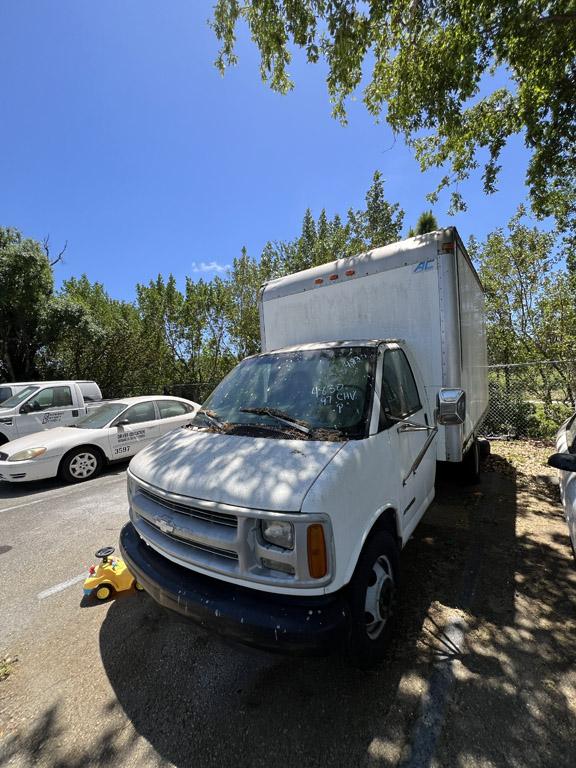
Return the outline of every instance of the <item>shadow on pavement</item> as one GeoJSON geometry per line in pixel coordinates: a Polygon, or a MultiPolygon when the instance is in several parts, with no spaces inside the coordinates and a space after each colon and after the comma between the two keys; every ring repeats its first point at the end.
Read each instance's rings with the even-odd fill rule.
{"type": "Polygon", "coordinates": [[[446,711],[444,728],[436,756],[438,765],[517,766],[532,768],[574,766],[576,758],[576,674],[574,668],[576,653],[576,576],[566,542],[558,542],[558,525],[561,518],[557,486],[550,477],[518,474],[501,457],[493,456],[484,484],[485,500],[475,519],[471,534],[482,541],[482,561],[470,606],[465,652],[455,667],[456,679],[446,711]]]}
{"type": "MultiPolygon", "coordinates": [[[[402,609],[387,659],[378,670],[364,674],[350,668],[337,656],[319,660],[289,658],[229,645],[156,606],[149,598],[111,606],[100,634],[102,661],[119,703],[140,735],[144,736],[161,758],[180,766],[268,766],[272,764],[291,766],[393,765],[399,757],[436,654],[419,641],[427,617],[442,610],[436,606],[456,606],[463,598],[462,575],[465,571],[470,512],[478,506],[478,489],[440,487],[438,500],[403,553],[402,609]]],[[[506,527],[514,530],[513,507],[506,527]]],[[[432,637],[432,647],[441,644],[432,637]]]]}

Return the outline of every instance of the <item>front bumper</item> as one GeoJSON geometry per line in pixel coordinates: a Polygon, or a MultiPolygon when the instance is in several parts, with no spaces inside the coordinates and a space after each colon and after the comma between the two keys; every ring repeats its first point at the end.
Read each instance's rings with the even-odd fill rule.
{"type": "Polygon", "coordinates": [[[11,482],[24,482],[42,480],[57,476],[60,457],[50,458],[43,460],[28,460],[15,462],[5,461],[0,461],[0,481],[11,482]]]}
{"type": "Polygon", "coordinates": [[[324,655],[339,647],[345,638],[350,622],[345,589],[333,594],[310,597],[275,594],[239,586],[220,579],[206,576],[175,564],[160,555],[141,539],[132,524],[128,523],[121,531],[120,542],[121,554],[132,574],[156,602],[194,621],[204,628],[242,643],[265,649],[308,655],[324,655]]]}

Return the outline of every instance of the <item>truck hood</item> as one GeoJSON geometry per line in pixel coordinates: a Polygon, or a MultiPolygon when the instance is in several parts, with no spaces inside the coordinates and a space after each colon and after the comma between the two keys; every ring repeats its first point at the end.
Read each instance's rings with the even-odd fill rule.
{"type": "Polygon", "coordinates": [[[132,459],[129,469],[132,475],[162,490],[199,499],[256,509],[284,512],[295,512],[300,510],[305,496],[314,481],[345,443],[279,439],[230,435],[181,428],[158,439],[132,459]]]}

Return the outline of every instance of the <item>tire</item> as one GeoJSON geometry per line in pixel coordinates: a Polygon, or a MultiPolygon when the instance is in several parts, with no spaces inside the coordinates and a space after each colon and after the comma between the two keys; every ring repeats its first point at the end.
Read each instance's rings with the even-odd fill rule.
{"type": "Polygon", "coordinates": [[[0,446],[5,444],[10,441],[8,439],[4,434],[3,434],[0,433],[0,446]]]}
{"type": "Polygon", "coordinates": [[[96,588],[95,593],[96,598],[101,601],[107,600],[113,594],[113,589],[111,585],[106,583],[102,583],[96,588]]]}
{"type": "Polygon", "coordinates": [[[103,465],[103,458],[101,452],[95,448],[90,446],[86,446],[75,449],[67,454],[62,460],[60,466],[59,473],[63,480],[68,483],[78,483],[86,481],[95,477],[101,472],[103,465]]]}
{"type": "Polygon", "coordinates": [[[478,442],[480,455],[480,460],[483,461],[489,457],[491,453],[491,445],[488,439],[482,437],[478,438],[478,442]]]}
{"type": "Polygon", "coordinates": [[[349,587],[349,600],[352,624],[346,643],[346,655],[351,664],[360,669],[370,669],[379,663],[385,655],[393,623],[399,580],[399,547],[393,535],[386,531],[378,531],[370,536],[362,551],[349,587]]]}
{"type": "Polygon", "coordinates": [[[480,482],[480,450],[478,441],[475,437],[464,457],[461,466],[461,476],[464,483],[472,485],[480,482]]]}

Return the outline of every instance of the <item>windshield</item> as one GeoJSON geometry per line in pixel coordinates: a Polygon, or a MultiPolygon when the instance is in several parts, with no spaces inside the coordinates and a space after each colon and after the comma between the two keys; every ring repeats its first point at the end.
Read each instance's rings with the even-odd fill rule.
{"type": "Polygon", "coordinates": [[[0,404],[0,408],[12,408],[17,406],[21,403],[33,393],[40,388],[37,386],[28,386],[21,390],[17,393],[0,404]]]}
{"type": "Polygon", "coordinates": [[[85,416],[81,417],[73,426],[80,428],[91,429],[98,429],[107,426],[109,422],[127,408],[127,403],[115,402],[100,406],[93,410],[85,416]]]}
{"type": "MultiPolygon", "coordinates": [[[[268,425],[282,430],[282,424],[272,416],[243,410],[268,408],[316,429],[336,430],[345,438],[361,438],[365,436],[367,419],[370,407],[376,352],[375,348],[357,347],[337,347],[321,349],[267,354],[247,359],[241,363],[225,378],[204,403],[203,408],[222,422],[246,425],[268,425]]],[[[201,413],[197,418],[201,422],[201,413]]]]}

